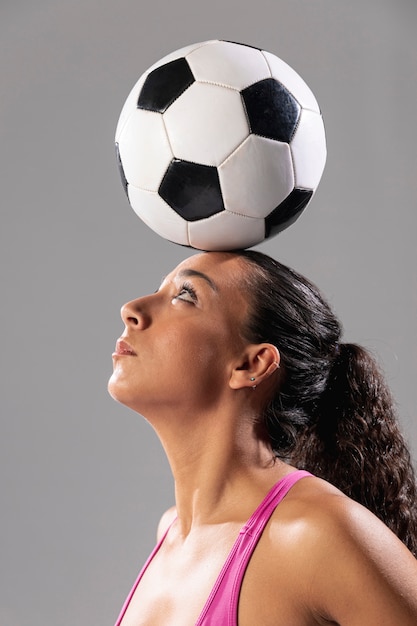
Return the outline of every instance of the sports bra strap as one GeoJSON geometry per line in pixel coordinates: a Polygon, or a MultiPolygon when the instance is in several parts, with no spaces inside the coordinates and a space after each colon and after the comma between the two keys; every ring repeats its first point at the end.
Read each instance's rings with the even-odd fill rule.
{"type": "Polygon", "coordinates": [[[238,605],[240,590],[243,578],[250,559],[263,531],[273,512],[294,484],[303,478],[312,474],[303,470],[298,470],[287,475],[277,483],[272,488],[241,530],[237,539],[220,573],[195,626],[237,626],[238,605]]]}

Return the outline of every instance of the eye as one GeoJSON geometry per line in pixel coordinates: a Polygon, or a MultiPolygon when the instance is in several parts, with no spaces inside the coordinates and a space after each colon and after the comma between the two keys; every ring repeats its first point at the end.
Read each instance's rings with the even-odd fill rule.
{"type": "Polygon", "coordinates": [[[174,296],[173,301],[178,300],[188,302],[193,304],[197,302],[198,300],[196,292],[194,288],[191,284],[187,283],[183,283],[177,294],[174,296]]]}

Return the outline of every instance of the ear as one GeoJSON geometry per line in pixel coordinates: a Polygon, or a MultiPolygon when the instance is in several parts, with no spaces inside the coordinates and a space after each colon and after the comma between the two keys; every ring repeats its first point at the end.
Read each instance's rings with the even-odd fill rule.
{"type": "Polygon", "coordinates": [[[230,378],[229,385],[232,389],[253,388],[257,386],[278,370],[280,361],[280,355],[278,349],[273,344],[265,343],[260,344],[252,344],[246,347],[245,353],[239,365],[234,368],[230,378]]]}

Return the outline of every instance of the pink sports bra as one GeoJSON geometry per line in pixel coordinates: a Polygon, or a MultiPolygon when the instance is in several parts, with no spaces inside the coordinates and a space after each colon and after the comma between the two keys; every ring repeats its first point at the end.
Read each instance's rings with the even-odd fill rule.
{"type": "MultiPolygon", "coordinates": [[[[243,577],[252,554],[267,523],[275,509],[295,483],[302,478],[312,474],[302,470],[298,470],[287,475],[275,484],[241,530],[234,544],[197,621],[195,626],[237,626],[238,604],[240,590],[243,577]]],[[[147,568],[160,548],[169,530],[169,527],[150,555],[140,573],[122,609],[115,626],[120,626],[127,609],[137,587],[147,568]]]]}

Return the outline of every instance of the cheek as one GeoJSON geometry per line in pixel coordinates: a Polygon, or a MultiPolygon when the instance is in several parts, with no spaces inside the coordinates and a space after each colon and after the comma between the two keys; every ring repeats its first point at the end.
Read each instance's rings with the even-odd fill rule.
{"type": "Polygon", "coordinates": [[[185,342],[178,338],[174,337],[164,343],[164,351],[166,358],[160,368],[165,372],[166,379],[178,379],[190,382],[196,383],[199,378],[204,378],[208,376],[213,367],[213,363],[218,362],[218,353],[215,342],[208,341],[202,341],[201,336],[197,336],[193,339],[190,335],[185,342]]]}
{"type": "Polygon", "coordinates": [[[216,332],[208,332],[204,334],[199,332],[194,334],[189,334],[186,341],[180,345],[174,342],[174,351],[171,346],[167,348],[167,353],[173,354],[172,363],[168,364],[169,376],[175,378],[186,394],[194,391],[202,395],[206,390],[211,391],[215,387],[220,387],[226,376],[229,353],[227,349],[227,338],[216,332]]]}

